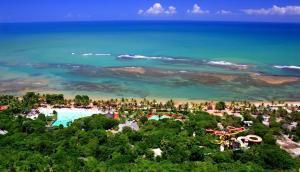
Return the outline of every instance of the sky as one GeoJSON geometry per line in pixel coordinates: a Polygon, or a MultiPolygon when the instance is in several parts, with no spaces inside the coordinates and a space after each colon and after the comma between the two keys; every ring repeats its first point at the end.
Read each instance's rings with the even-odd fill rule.
{"type": "Polygon", "coordinates": [[[300,22],[300,0],[0,0],[0,22],[35,22],[68,21],[95,21],[118,20],[189,20],[212,21],[248,21],[271,22],[300,22]]]}

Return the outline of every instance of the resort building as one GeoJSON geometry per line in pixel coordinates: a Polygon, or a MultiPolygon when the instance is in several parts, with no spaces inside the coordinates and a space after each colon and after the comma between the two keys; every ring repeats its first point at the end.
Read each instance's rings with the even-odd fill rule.
{"type": "Polygon", "coordinates": [[[296,122],[292,122],[289,124],[283,124],[283,126],[281,126],[289,131],[291,131],[296,128],[297,128],[297,124],[299,123],[296,122]]]}
{"type": "Polygon", "coordinates": [[[32,119],[36,119],[40,113],[38,109],[33,109],[25,116],[28,118],[32,119]]]}
{"type": "Polygon", "coordinates": [[[296,157],[300,157],[300,144],[298,143],[293,141],[286,136],[284,136],[280,138],[275,142],[280,146],[280,148],[288,152],[291,156],[296,157]]]}
{"type": "Polygon", "coordinates": [[[133,130],[136,131],[140,130],[139,129],[138,123],[134,120],[135,121],[127,121],[123,124],[119,124],[118,128],[119,126],[119,128],[118,132],[122,132],[123,128],[125,127],[129,127],[133,130]]]}
{"type": "Polygon", "coordinates": [[[270,116],[268,115],[263,115],[263,119],[262,123],[267,126],[269,126],[269,120],[270,116]]]}

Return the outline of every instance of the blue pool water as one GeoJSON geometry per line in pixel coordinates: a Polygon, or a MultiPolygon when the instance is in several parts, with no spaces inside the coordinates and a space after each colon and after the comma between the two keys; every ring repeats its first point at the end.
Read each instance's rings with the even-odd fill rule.
{"type": "Polygon", "coordinates": [[[156,120],[157,121],[161,119],[166,119],[171,117],[167,116],[164,115],[160,117],[157,115],[153,115],[153,116],[148,119],[151,120],[156,120]]]}
{"type": "Polygon", "coordinates": [[[77,119],[84,117],[90,116],[94,114],[102,114],[102,112],[98,110],[94,109],[82,109],[78,108],[74,109],[67,108],[55,109],[57,108],[52,109],[46,108],[39,108],[40,113],[44,114],[47,116],[51,116],[54,110],[57,112],[57,120],[51,125],[56,126],[62,125],[66,127],[66,125],[67,127],[69,122],[73,122],[76,118],[77,119]]]}

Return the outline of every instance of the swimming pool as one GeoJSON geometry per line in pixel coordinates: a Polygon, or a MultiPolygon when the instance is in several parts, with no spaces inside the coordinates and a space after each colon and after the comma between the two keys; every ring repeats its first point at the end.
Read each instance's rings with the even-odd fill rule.
{"type": "Polygon", "coordinates": [[[151,120],[157,120],[157,121],[161,119],[170,118],[171,118],[171,117],[164,115],[160,117],[157,115],[154,115],[148,119],[151,120]]]}
{"type": "Polygon", "coordinates": [[[72,122],[76,119],[78,119],[84,117],[90,116],[94,114],[102,114],[104,113],[100,110],[96,109],[92,109],[74,108],[59,108],[61,109],[55,108],[39,108],[39,112],[46,115],[47,116],[51,116],[53,115],[53,111],[56,111],[57,113],[57,120],[51,125],[56,126],[58,126],[62,124],[65,128],[67,126],[68,122],[72,122]]]}

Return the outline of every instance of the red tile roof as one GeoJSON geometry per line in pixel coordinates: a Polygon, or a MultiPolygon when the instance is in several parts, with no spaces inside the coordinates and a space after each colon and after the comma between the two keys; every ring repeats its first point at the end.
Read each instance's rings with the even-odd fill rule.
{"type": "Polygon", "coordinates": [[[8,106],[0,106],[0,111],[2,111],[8,109],[8,106]]]}

